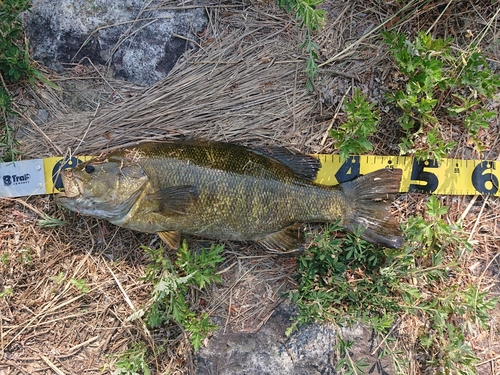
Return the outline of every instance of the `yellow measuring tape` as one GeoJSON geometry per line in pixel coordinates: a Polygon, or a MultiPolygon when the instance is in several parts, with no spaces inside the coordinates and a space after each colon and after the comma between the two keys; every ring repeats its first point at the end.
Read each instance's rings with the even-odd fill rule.
{"type": "Polygon", "coordinates": [[[417,192],[450,195],[478,195],[483,194],[500,196],[499,185],[500,174],[497,168],[497,162],[491,161],[452,159],[442,159],[439,163],[433,160],[425,161],[420,161],[412,157],[400,156],[353,156],[342,163],[338,155],[318,155],[322,165],[316,181],[321,184],[334,185],[382,168],[403,169],[403,174],[400,192],[417,192]]]}
{"type": "MultiPolygon", "coordinates": [[[[416,192],[449,195],[491,195],[500,196],[499,182],[500,176],[497,166],[499,162],[493,161],[453,159],[442,159],[439,163],[435,161],[419,161],[411,157],[393,156],[351,156],[343,163],[338,155],[331,155],[321,154],[316,156],[321,162],[322,166],[319,171],[316,182],[327,185],[334,185],[345,182],[379,169],[387,168],[403,170],[403,175],[400,192],[416,192]]],[[[0,197],[14,197],[57,193],[62,186],[58,173],[61,168],[72,167],[81,162],[91,159],[89,155],[66,159],[59,157],[29,160],[12,163],[0,163],[0,197]]]]}

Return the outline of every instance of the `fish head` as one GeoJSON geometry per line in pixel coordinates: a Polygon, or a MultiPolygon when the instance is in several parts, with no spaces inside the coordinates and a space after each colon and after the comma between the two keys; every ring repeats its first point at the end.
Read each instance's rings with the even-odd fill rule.
{"type": "Polygon", "coordinates": [[[95,159],[79,164],[73,168],[65,169],[60,172],[64,190],[56,196],[55,202],[73,211],[111,221],[118,221],[126,215],[135,202],[149,180],[147,175],[139,164],[120,157],[112,157],[103,159],[95,159]]]}

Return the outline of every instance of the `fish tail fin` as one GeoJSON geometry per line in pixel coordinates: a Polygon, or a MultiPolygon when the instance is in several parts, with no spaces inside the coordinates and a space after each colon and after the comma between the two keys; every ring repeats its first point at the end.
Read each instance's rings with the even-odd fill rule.
{"type": "Polygon", "coordinates": [[[402,175],[402,169],[381,169],[358,178],[352,181],[341,184],[342,189],[350,206],[349,214],[344,219],[343,226],[347,229],[351,231],[357,230],[360,226],[364,229],[361,238],[373,243],[392,248],[400,248],[403,242],[403,239],[399,222],[390,214],[390,206],[396,195],[399,192],[402,175]]]}

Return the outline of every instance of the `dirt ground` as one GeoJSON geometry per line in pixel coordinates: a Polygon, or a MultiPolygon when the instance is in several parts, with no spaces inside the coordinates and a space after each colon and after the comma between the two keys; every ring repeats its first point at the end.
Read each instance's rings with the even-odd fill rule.
{"type": "MultiPolygon", "coordinates": [[[[304,35],[293,18],[269,2],[216,3],[206,7],[210,22],[199,42],[201,49],[187,53],[163,82],[146,90],[111,78],[107,69],[76,64],[61,76],[40,67],[62,90],[26,86],[16,92],[15,105],[21,114],[11,125],[19,127],[24,159],[72,153],[93,154],[144,139],[168,139],[186,135],[258,145],[274,144],[307,153],[334,152],[333,143],[325,134],[346,119],[341,105],[354,87],[359,87],[383,109],[383,93],[402,84],[380,41],[380,31],[392,27],[411,36],[420,30],[429,30],[434,36],[453,37],[457,49],[469,45],[468,35],[483,35],[480,43],[493,68],[500,73],[499,24],[499,5],[492,1],[411,1],[408,8],[397,1],[325,1],[324,5],[330,22],[314,39],[319,46],[320,73],[313,93],[307,92],[303,70],[307,58],[300,47],[304,35]]],[[[0,299],[0,374],[111,374],[116,354],[126,349],[129,343],[143,340],[153,347],[161,342],[167,348],[154,365],[154,373],[193,374],[196,367],[185,331],[174,324],[150,332],[139,319],[132,322],[126,318],[149,301],[151,285],[141,280],[148,261],[140,245],[157,246],[157,236],[120,229],[104,221],[80,216],[56,207],[51,195],[0,200],[0,292],[13,291],[0,299]],[[44,214],[65,221],[63,226],[39,225],[44,214]],[[88,290],[83,290],[80,281],[84,280],[88,290]]],[[[192,309],[206,312],[224,324],[220,329],[248,332],[265,325],[284,292],[293,287],[297,258],[278,256],[256,244],[225,243],[225,262],[218,268],[223,282],[191,295],[192,309]]],[[[445,218],[450,224],[460,220],[475,244],[473,253],[463,256],[464,279],[472,280],[493,296],[499,296],[500,200],[495,197],[442,196],[440,201],[451,208],[445,218]]],[[[500,374],[500,310],[492,311],[489,331],[480,331],[470,344],[482,361],[477,374],[500,374]]],[[[488,148],[480,155],[471,148],[464,133],[453,133],[458,144],[451,157],[499,160],[500,125],[498,116],[490,130],[482,135],[488,148]]],[[[397,113],[383,112],[381,128],[372,139],[375,154],[397,155],[400,135],[395,125],[397,113]]],[[[425,194],[402,194],[393,206],[400,220],[424,212],[425,194]]],[[[429,373],[412,358],[409,374],[429,373]]],[[[191,248],[210,245],[206,239],[189,238],[191,248]]],[[[499,102],[490,104],[498,112],[499,102]]]]}

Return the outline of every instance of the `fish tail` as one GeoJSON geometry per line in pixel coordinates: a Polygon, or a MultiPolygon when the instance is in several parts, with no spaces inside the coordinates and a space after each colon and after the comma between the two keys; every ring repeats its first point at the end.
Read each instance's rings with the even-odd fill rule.
{"type": "Polygon", "coordinates": [[[400,248],[403,242],[403,239],[399,223],[390,213],[390,206],[396,195],[399,192],[402,175],[402,169],[381,169],[358,178],[352,181],[341,184],[349,208],[346,217],[344,217],[343,226],[347,229],[351,231],[357,230],[360,226],[364,229],[361,238],[373,243],[392,248],[400,248]]]}

